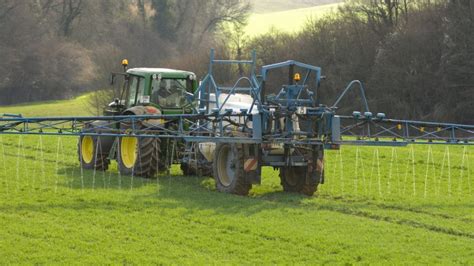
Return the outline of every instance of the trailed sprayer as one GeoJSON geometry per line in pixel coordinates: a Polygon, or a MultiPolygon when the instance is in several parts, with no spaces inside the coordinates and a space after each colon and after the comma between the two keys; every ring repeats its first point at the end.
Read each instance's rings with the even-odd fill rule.
{"type": "Polygon", "coordinates": [[[112,82],[119,75],[123,76],[125,81],[119,97],[105,108],[104,116],[88,117],[50,117],[26,118],[19,115],[4,114],[0,119],[0,134],[34,134],[68,136],[78,136],[78,154],[81,167],[106,171],[111,160],[116,160],[121,174],[150,177],[161,171],[165,171],[174,163],[179,163],[185,175],[214,175],[217,191],[243,195],[247,195],[253,184],[260,184],[262,167],[269,166],[279,169],[281,182],[284,191],[313,195],[319,184],[324,184],[324,149],[338,149],[342,145],[404,146],[410,144],[474,145],[474,125],[469,125],[390,119],[383,113],[372,113],[369,108],[362,83],[356,80],[349,83],[333,105],[321,104],[319,94],[321,79],[321,68],[292,60],[264,66],[257,70],[255,51],[249,60],[218,60],[211,49],[208,74],[198,83],[193,72],[158,68],[136,68],[126,69],[128,62],[124,61],[124,73],[112,74],[112,82]],[[213,73],[222,65],[247,65],[250,73],[226,85],[219,84],[213,73]],[[350,116],[337,115],[338,105],[348,91],[354,89],[359,90],[365,110],[353,112],[350,116]],[[275,88],[270,73],[283,70],[288,74],[287,82],[275,88]]]}

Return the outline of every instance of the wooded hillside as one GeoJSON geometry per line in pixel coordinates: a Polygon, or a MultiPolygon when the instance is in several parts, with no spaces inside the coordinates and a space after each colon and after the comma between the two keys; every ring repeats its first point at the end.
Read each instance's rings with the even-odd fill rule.
{"type": "MultiPolygon", "coordinates": [[[[243,23],[250,9],[249,3],[241,0],[100,0],[32,0],[28,1],[2,0],[0,4],[0,58],[0,104],[6,104],[63,98],[107,86],[107,75],[112,71],[120,71],[120,58],[129,58],[132,66],[167,66],[166,60],[181,60],[194,55],[199,48],[211,46],[214,35],[223,23],[243,23]]],[[[188,70],[194,66],[186,66],[188,70]]]]}
{"type": "MultiPolygon", "coordinates": [[[[255,48],[261,65],[291,59],[321,66],[327,78],[322,85],[322,103],[331,104],[350,80],[357,79],[365,82],[370,105],[374,112],[385,112],[389,117],[425,119],[474,123],[474,0],[349,0],[335,12],[323,18],[310,21],[297,35],[275,31],[250,39],[241,31],[251,8],[250,2],[243,0],[105,0],[98,1],[78,0],[46,0],[26,1],[4,0],[0,4],[0,104],[7,104],[69,97],[87,91],[105,88],[109,71],[120,71],[119,60],[127,56],[133,66],[156,66],[182,68],[203,75],[206,69],[209,48],[216,47],[220,57],[238,57],[246,55],[255,48]],[[229,23],[235,26],[230,30],[229,23]]],[[[344,103],[343,113],[361,109],[354,94],[344,103]]],[[[232,75],[223,71],[222,79],[232,75]]]]}

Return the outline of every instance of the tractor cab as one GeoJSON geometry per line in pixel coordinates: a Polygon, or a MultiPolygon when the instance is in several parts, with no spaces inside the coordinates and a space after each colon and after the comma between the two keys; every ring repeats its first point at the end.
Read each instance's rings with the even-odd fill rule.
{"type": "Polygon", "coordinates": [[[136,106],[151,106],[159,109],[162,114],[172,114],[187,113],[191,108],[191,104],[187,99],[187,95],[193,94],[197,87],[196,75],[192,72],[163,68],[131,68],[120,74],[124,76],[124,83],[120,95],[120,99],[116,99],[106,109],[106,113],[111,114],[120,114],[127,110],[136,106]]]}

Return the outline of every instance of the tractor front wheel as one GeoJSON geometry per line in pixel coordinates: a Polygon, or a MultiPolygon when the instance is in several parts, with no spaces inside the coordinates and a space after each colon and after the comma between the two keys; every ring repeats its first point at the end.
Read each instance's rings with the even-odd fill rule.
{"type": "Polygon", "coordinates": [[[244,170],[244,153],[242,148],[237,144],[222,143],[217,145],[214,155],[213,171],[217,190],[221,192],[243,195],[248,195],[250,188],[251,190],[252,185],[246,181],[244,170]]]}
{"type": "Polygon", "coordinates": [[[94,136],[89,136],[80,136],[78,143],[78,154],[81,165],[84,169],[93,169],[105,171],[107,170],[110,162],[108,158],[108,151],[103,151],[103,145],[101,141],[100,137],[94,136]]]}
{"type": "Polygon", "coordinates": [[[119,138],[117,154],[117,159],[120,173],[124,175],[131,175],[149,178],[153,177],[156,173],[158,169],[159,147],[159,140],[152,138],[140,138],[129,136],[131,137],[123,137],[119,138]]]}

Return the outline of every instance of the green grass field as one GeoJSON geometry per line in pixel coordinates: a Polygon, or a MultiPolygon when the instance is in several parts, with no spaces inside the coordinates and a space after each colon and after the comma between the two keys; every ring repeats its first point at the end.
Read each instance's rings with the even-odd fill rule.
{"type": "MultiPolygon", "coordinates": [[[[156,180],[118,175],[115,162],[107,173],[80,169],[76,152],[77,139],[68,137],[9,136],[3,135],[0,139],[0,260],[2,264],[204,264],[324,264],[471,264],[474,260],[474,174],[473,148],[437,146],[410,146],[405,148],[343,147],[341,151],[326,151],[326,182],[314,197],[283,193],[278,181],[278,173],[269,167],[264,169],[262,185],[253,187],[249,198],[215,192],[212,178],[182,176],[178,166],[174,166],[170,175],[160,175],[156,180]]],[[[71,109],[71,113],[62,113],[71,101],[59,102],[31,106],[0,108],[0,113],[35,110],[32,114],[39,115],[63,114],[87,114],[87,108],[71,109]]]]}
{"type": "Polygon", "coordinates": [[[92,94],[87,94],[68,100],[63,100],[53,101],[34,103],[35,104],[27,103],[18,105],[4,106],[0,106],[0,114],[21,114],[26,117],[43,116],[66,116],[70,115],[83,116],[87,116],[91,114],[91,108],[89,104],[89,98],[92,94]]]}
{"type": "Polygon", "coordinates": [[[310,18],[316,19],[321,17],[336,9],[341,4],[328,4],[319,6],[295,9],[284,11],[256,14],[258,13],[252,14],[249,18],[247,27],[245,29],[246,34],[251,37],[257,36],[266,33],[273,28],[280,31],[293,33],[301,30],[306,22],[307,23],[310,18]]]}

